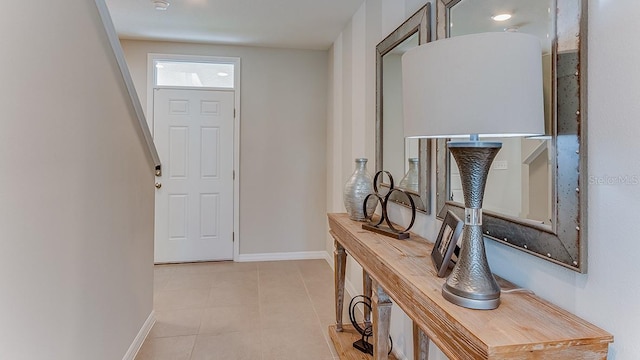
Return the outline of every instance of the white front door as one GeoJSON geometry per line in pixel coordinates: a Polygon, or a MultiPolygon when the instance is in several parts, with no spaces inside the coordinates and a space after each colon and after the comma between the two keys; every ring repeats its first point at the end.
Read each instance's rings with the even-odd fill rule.
{"type": "Polygon", "coordinates": [[[233,259],[233,187],[234,91],[175,89],[154,89],[154,138],[162,164],[163,174],[155,179],[161,186],[156,190],[155,209],[155,263],[233,259]]]}

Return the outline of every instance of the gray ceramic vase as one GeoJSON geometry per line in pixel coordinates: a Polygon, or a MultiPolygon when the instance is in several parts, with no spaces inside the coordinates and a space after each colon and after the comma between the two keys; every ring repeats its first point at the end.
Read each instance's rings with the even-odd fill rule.
{"type": "MultiPolygon", "coordinates": [[[[345,185],[343,195],[344,204],[350,219],[358,221],[365,221],[366,219],[363,210],[363,203],[366,196],[374,192],[373,187],[373,178],[367,171],[366,165],[368,160],[365,158],[357,158],[355,161],[355,171],[345,185]]],[[[369,214],[373,213],[377,204],[377,201],[375,197],[370,197],[370,200],[367,205],[367,213],[369,214]]]]}

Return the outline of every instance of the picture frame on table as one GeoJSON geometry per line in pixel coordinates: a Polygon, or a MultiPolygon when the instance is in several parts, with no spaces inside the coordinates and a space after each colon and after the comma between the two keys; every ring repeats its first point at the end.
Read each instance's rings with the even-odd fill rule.
{"type": "Polygon", "coordinates": [[[453,213],[448,210],[445,216],[437,238],[436,239],[431,255],[438,277],[444,277],[448,268],[452,264],[451,260],[459,239],[461,235],[464,223],[453,213]]]}

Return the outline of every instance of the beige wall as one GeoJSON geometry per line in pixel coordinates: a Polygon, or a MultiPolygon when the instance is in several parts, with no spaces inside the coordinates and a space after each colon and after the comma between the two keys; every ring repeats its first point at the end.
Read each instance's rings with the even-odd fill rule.
{"type": "Polygon", "coordinates": [[[319,251],[324,251],[326,181],[325,170],[327,99],[327,51],[272,49],[266,48],[123,40],[122,43],[133,78],[142,103],[147,104],[147,53],[241,57],[240,197],[240,255],[319,251]]]}
{"type": "MultiPolygon", "coordinates": [[[[609,360],[634,360],[640,358],[640,346],[637,340],[640,335],[640,317],[637,256],[640,252],[640,243],[637,238],[640,231],[637,209],[640,199],[640,165],[637,158],[640,147],[636,137],[640,130],[640,123],[637,118],[640,89],[640,71],[637,64],[640,53],[640,42],[633,40],[640,29],[640,22],[627,15],[640,12],[640,3],[631,1],[587,0],[589,5],[588,70],[589,183],[588,236],[588,274],[580,274],[491,241],[487,241],[487,255],[492,269],[496,274],[532,290],[542,297],[612,333],[616,340],[610,347],[609,360]]],[[[363,6],[366,15],[366,33],[357,33],[353,28],[362,26],[362,18],[356,14],[334,43],[331,61],[334,77],[330,91],[333,104],[354,103],[353,99],[372,90],[366,78],[353,78],[348,87],[342,85],[341,78],[352,76],[351,69],[364,63],[350,63],[360,51],[351,44],[366,43],[365,55],[374,54],[374,47],[368,39],[381,39],[421,5],[413,0],[366,0],[363,6]],[[381,24],[381,30],[375,30],[376,24],[381,24]],[[377,9],[381,9],[382,16],[377,15],[377,9]]],[[[336,147],[335,143],[366,143],[368,134],[365,130],[375,121],[375,117],[368,117],[363,131],[333,133],[342,138],[330,140],[329,146],[343,155],[333,155],[328,165],[329,181],[337,183],[346,179],[345,164],[350,164],[355,153],[336,147]]],[[[403,314],[396,311],[392,316],[392,332],[395,348],[408,358],[412,357],[411,342],[411,328],[403,314]]],[[[432,239],[439,224],[433,217],[419,215],[413,230],[432,239]]],[[[333,129],[349,126],[355,122],[351,115],[334,111],[329,121],[333,129]]],[[[332,187],[327,195],[328,202],[337,211],[340,188],[332,187]]],[[[358,268],[348,268],[350,282],[357,288],[361,280],[358,268]]],[[[432,347],[432,359],[441,359],[445,356],[432,347]]],[[[375,108],[375,101],[367,97],[366,108],[375,108]]],[[[368,146],[364,154],[371,156],[372,152],[368,146]]],[[[327,251],[332,251],[332,244],[328,241],[327,251]]]]}
{"type": "Polygon", "coordinates": [[[133,110],[94,3],[83,0],[62,0],[52,6],[23,2],[6,3],[0,15],[3,55],[0,59],[0,254],[0,358],[18,360],[49,359],[84,359],[107,360],[122,359],[152,310],[153,256],[153,166],[146,153],[133,110]]]}

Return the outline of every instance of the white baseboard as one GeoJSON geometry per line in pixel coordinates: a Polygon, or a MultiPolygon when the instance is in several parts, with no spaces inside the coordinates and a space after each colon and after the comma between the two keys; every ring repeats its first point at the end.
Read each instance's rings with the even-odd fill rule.
{"type": "MultiPolygon", "coordinates": [[[[347,306],[349,302],[353,296],[358,295],[357,291],[353,284],[352,284],[348,278],[345,278],[345,289],[350,297],[347,299],[345,299],[347,306]]],[[[324,258],[332,269],[334,271],[335,271],[334,262],[334,260],[332,256],[330,256],[328,252],[325,252],[325,256],[324,258]]]]}
{"type": "Polygon", "coordinates": [[[349,299],[345,299],[345,306],[348,306],[350,299],[357,295],[360,295],[353,284],[348,280],[350,279],[345,279],[345,288],[346,292],[350,295],[349,299]]]}
{"type": "Polygon", "coordinates": [[[393,349],[393,351],[392,352],[396,359],[401,360],[409,360],[405,355],[400,349],[393,349]]]}
{"type": "Polygon", "coordinates": [[[138,333],[133,342],[124,356],[122,360],[134,360],[137,354],[156,321],[155,316],[155,312],[152,310],[150,314],[138,333]]]}
{"type": "Polygon", "coordinates": [[[322,259],[326,259],[326,251],[311,251],[307,252],[295,252],[273,253],[251,254],[240,254],[238,258],[239,263],[240,262],[272,261],[295,260],[322,259]]]}
{"type": "Polygon", "coordinates": [[[334,269],[334,260],[333,255],[328,252],[324,252],[325,257],[324,257],[327,262],[332,269],[334,269]]]}

